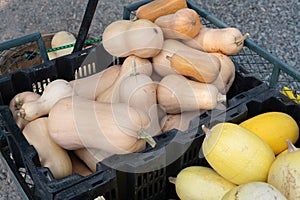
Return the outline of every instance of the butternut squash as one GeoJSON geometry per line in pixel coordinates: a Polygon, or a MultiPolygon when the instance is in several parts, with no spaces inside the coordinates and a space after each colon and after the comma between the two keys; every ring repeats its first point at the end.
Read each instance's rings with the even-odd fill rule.
{"type": "Polygon", "coordinates": [[[249,36],[249,34],[247,33],[243,35],[242,34],[239,29],[233,27],[223,28],[210,28],[202,26],[198,35],[193,38],[193,39],[185,41],[186,44],[194,48],[202,50],[208,52],[213,52],[222,53],[226,55],[234,55],[238,53],[242,48],[244,46],[244,42],[249,36]]]}
{"type": "MultiPolygon", "coordinates": [[[[71,44],[75,44],[76,40],[76,37],[71,33],[67,31],[60,31],[56,33],[55,33],[53,37],[52,36],[51,45],[52,48],[56,48],[62,46],[71,44]]],[[[69,47],[71,48],[66,48],[61,50],[55,51],[55,58],[58,57],[66,55],[71,54],[74,48],[75,47],[69,47]]]]}
{"type": "Polygon", "coordinates": [[[161,124],[160,122],[162,129],[161,127],[162,132],[164,132],[172,129],[176,129],[182,131],[186,131],[189,127],[191,119],[192,120],[206,111],[204,110],[198,110],[196,111],[188,111],[177,114],[167,114],[163,119],[162,117],[161,124]]]}
{"type": "Polygon", "coordinates": [[[289,115],[285,113],[281,112],[267,112],[255,116],[240,123],[240,127],[241,126],[251,131],[257,135],[269,145],[272,149],[275,155],[277,155],[288,148],[286,141],[288,138],[294,145],[299,137],[299,128],[297,122],[289,115]]]}
{"type": "Polygon", "coordinates": [[[254,133],[236,124],[228,122],[222,122],[224,123],[219,123],[213,126],[210,130],[203,125],[202,128],[206,136],[205,137],[202,146],[203,155],[214,170],[226,179],[231,182],[238,185],[250,182],[257,181],[267,182],[267,179],[269,170],[275,158],[275,156],[269,145],[267,144],[254,133]]]}
{"type": "Polygon", "coordinates": [[[179,50],[173,54],[170,59],[171,66],[176,72],[185,76],[191,77],[195,79],[200,82],[207,83],[211,83],[215,80],[216,80],[219,74],[220,70],[220,61],[216,56],[209,54],[204,54],[199,52],[193,51],[187,51],[179,50]]]}
{"type": "Polygon", "coordinates": [[[235,78],[235,66],[233,62],[230,57],[220,53],[211,53],[211,55],[213,55],[219,58],[220,62],[220,71],[218,77],[211,83],[214,85],[218,88],[219,92],[223,94],[227,94],[233,83],[235,78]]]}
{"type": "Polygon", "coordinates": [[[299,198],[300,192],[299,188],[300,186],[300,153],[299,149],[294,146],[290,140],[287,140],[288,148],[288,149],[282,152],[278,155],[277,156],[274,162],[273,162],[269,171],[268,178],[267,182],[275,187],[284,195],[285,195],[288,200],[294,200],[299,198]]]}
{"type": "Polygon", "coordinates": [[[16,94],[10,102],[9,105],[9,107],[13,115],[13,117],[18,127],[19,127],[21,131],[29,121],[26,120],[19,116],[19,111],[24,103],[25,103],[36,100],[40,97],[40,95],[36,93],[29,91],[25,91],[17,94],[16,94]]]}
{"type": "Polygon", "coordinates": [[[163,33],[165,38],[189,40],[193,38],[200,32],[200,28],[201,24],[199,15],[198,14],[195,10],[188,8],[183,8],[173,13],[175,14],[171,14],[165,15],[160,17],[155,20],[155,24],[162,28],[163,33]]]}
{"type": "Polygon", "coordinates": [[[175,184],[176,193],[181,200],[219,200],[227,192],[236,186],[236,185],[228,181],[218,174],[212,169],[207,167],[199,166],[191,166],[185,168],[180,171],[176,178],[169,177],[169,181],[175,184]]]}
{"type": "Polygon", "coordinates": [[[156,85],[157,88],[157,83],[159,83],[161,81],[162,77],[153,70],[153,71],[150,77],[156,85]]]}
{"type": "Polygon", "coordinates": [[[129,76],[132,73],[133,69],[133,60],[135,63],[135,67],[136,73],[138,73],[145,74],[149,76],[151,75],[153,70],[151,62],[147,59],[138,57],[133,55],[131,55],[126,58],[121,66],[121,68],[118,76],[110,87],[106,88],[107,89],[103,91],[96,97],[96,101],[102,102],[105,103],[115,103],[120,101],[119,98],[119,87],[122,80],[129,76]]]}
{"type": "Polygon", "coordinates": [[[145,127],[145,129],[149,134],[153,136],[157,135],[161,133],[161,129],[159,123],[157,109],[157,104],[156,85],[148,75],[142,74],[137,74],[135,71],[135,66],[133,66],[133,71],[131,75],[127,77],[121,82],[119,90],[120,98],[120,102],[126,103],[130,106],[140,109],[149,115],[150,123],[148,127],[145,127]]]}
{"type": "Polygon", "coordinates": [[[122,65],[113,65],[102,71],[87,77],[81,78],[74,80],[70,81],[70,85],[73,87],[74,93],[75,94],[84,97],[88,99],[95,100],[97,96],[103,92],[112,85],[117,78],[119,74],[121,66],[122,65]]]}
{"type": "Polygon", "coordinates": [[[159,54],[153,57],[152,60],[153,68],[156,73],[162,77],[163,77],[169,74],[174,74],[178,73],[171,67],[170,59],[167,59],[170,57],[179,50],[189,51],[190,52],[197,51],[197,50],[192,48],[177,40],[173,39],[166,39],[163,44],[162,50],[161,50],[159,54]]]}
{"type": "Polygon", "coordinates": [[[45,88],[44,91],[41,96],[37,99],[36,100],[24,103],[20,109],[18,115],[28,121],[31,121],[38,118],[39,117],[47,115],[56,102],[62,98],[69,96],[71,96],[73,92],[73,89],[71,85],[66,80],[60,79],[56,79],[48,84],[45,88]]]}
{"type": "Polygon", "coordinates": [[[100,149],[87,148],[84,148],[76,150],[73,151],[75,155],[77,155],[89,168],[92,172],[96,172],[97,169],[96,168],[97,163],[98,163],[109,157],[113,155],[113,153],[106,152],[100,149]]]}
{"type": "Polygon", "coordinates": [[[105,50],[109,53],[114,56],[121,57],[126,57],[130,55],[135,55],[142,58],[150,58],[158,54],[162,48],[163,42],[164,37],[161,28],[154,23],[148,20],[144,19],[140,19],[135,21],[125,20],[118,20],[113,22],[107,26],[104,30],[102,37],[102,43],[105,50]]]}
{"type": "Polygon", "coordinates": [[[56,59],[58,57],[55,51],[51,51],[53,52],[48,52],[47,55],[48,55],[48,59],[51,60],[56,59]]]}
{"type": "Polygon", "coordinates": [[[48,130],[48,117],[41,117],[30,122],[24,127],[23,132],[24,135],[29,144],[33,145],[37,152],[40,160],[41,166],[48,167],[53,175],[56,179],[60,179],[71,174],[72,174],[72,164],[69,156],[66,150],[62,148],[53,141],[50,136],[48,130]]]}
{"type": "Polygon", "coordinates": [[[119,154],[139,151],[143,149],[145,145],[145,141],[149,142],[153,147],[156,144],[152,137],[147,133],[145,131],[144,127],[148,126],[150,122],[148,115],[139,109],[131,107],[124,103],[116,103],[112,104],[108,103],[102,103],[77,96],[72,96],[59,100],[50,111],[48,124],[50,135],[57,144],[68,150],[74,150],[82,148],[100,148],[111,153],[119,153],[119,154]],[[142,145],[139,144],[140,140],[142,140],[142,145]]]}
{"type": "Polygon", "coordinates": [[[175,74],[171,74],[166,76],[161,80],[157,89],[157,95],[158,103],[164,108],[167,113],[176,114],[186,111],[204,110],[208,110],[213,109],[220,103],[226,101],[226,96],[221,94],[215,86],[211,84],[201,83],[196,81],[190,80],[181,75],[175,74]]]}
{"type": "Polygon", "coordinates": [[[162,16],[169,14],[175,13],[178,10],[182,8],[186,8],[187,6],[186,0],[154,0],[144,5],[139,7],[136,11],[136,17],[139,19],[147,19],[153,22],[159,17],[162,16]]]}
{"type": "Polygon", "coordinates": [[[72,174],[78,174],[82,176],[87,176],[93,173],[93,171],[89,169],[87,165],[79,158],[73,153],[75,152],[69,152],[70,160],[71,158],[72,168],[72,174]]]}

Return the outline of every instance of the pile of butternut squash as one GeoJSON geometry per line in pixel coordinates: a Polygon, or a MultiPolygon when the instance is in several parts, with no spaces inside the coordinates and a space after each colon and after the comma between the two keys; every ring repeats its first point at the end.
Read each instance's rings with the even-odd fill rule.
{"type": "Polygon", "coordinates": [[[202,144],[201,154],[207,161],[211,167],[196,166],[188,167],[180,171],[176,178],[170,177],[170,182],[175,184],[176,192],[181,200],[190,199],[188,200],[196,199],[227,200],[231,199],[246,200],[250,199],[273,200],[291,200],[298,199],[299,195],[300,179],[300,151],[294,145],[297,141],[299,137],[299,127],[295,120],[288,114],[281,112],[267,112],[258,115],[246,120],[239,124],[235,124],[230,122],[224,122],[216,124],[210,129],[204,126],[202,128],[205,134],[205,138],[202,144]]]}
{"type": "MultiPolygon", "coordinates": [[[[69,82],[59,79],[52,81],[45,87],[42,96],[28,91],[15,95],[10,104],[10,108],[17,123],[27,139],[37,149],[42,165],[49,167],[55,178],[61,178],[74,172],[72,162],[77,159],[71,159],[69,153],[76,155],[83,162],[87,172],[82,173],[87,174],[96,170],[96,163],[114,154],[121,154],[142,151],[148,142],[153,148],[156,144],[153,137],[165,131],[175,128],[181,130],[187,130],[190,120],[206,110],[217,109],[225,109],[226,95],[235,78],[235,67],[229,56],[237,53],[242,49],[244,41],[248,35],[242,35],[240,31],[235,28],[217,29],[208,28],[201,24],[200,16],[193,10],[188,8],[185,0],[155,0],[140,7],[136,12],[136,18],[131,20],[117,20],[111,23],[105,28],[102,36],[103,46],[106,51],[113,56],[124,58],[124,62],[120,65],[113,65],[102,71],[89,77],[77,79],[69,82]],[[63,171],[61,164],[53,165],[49,163],[56,159],[64,162],[63,171]],[[47,149],[43,149],[42,145],[37,143],[47,143],[47,149]],[[52,155],[43,154],[53,148],[52,155]]],[[[56,46],[54,37],[52,45],[56,46]]],[[[70,41],[75,40],[71,36],[70,41]]]]}

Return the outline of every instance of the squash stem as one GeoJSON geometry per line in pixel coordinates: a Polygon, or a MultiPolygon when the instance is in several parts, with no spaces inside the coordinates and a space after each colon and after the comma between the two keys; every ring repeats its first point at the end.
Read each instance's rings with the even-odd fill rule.
{"type": "Polygon", "coordinates": [[[169,182],[173,184],[176,184],[176,178],[174,177],[168,177],[169,182]]]}
{"type": "Polygon", "coordinates": [[[136,62],[134,58],[132,61],[132,74],[131,72],[130,76],[135,76],[139,74],[137,71],[136,62]]]}
{"type": "Polygon", "coordinates": [[[138,18],[136,15],[132,20],[131,18],[131,21],[135,21],[139,19],[138,18]]]}
{"type": "Polygon", "coordinates": [[[15,104],[20,104],[20,97],[17,95],[15,99],[15,104]]]}
{"type": "Polygon", "coordinates": [[[294,152],[298,150],[288,138],[286,141],[288,145],[288,152],[294,152]]]}
{"type": "Polygon", "coordinates": [[[246,40],[250,35],[251,34],[247,33],[243,35],[240,39],[235,41],[236,45],[239,46],[243,44],[244,40],[246,40]]]}
{"type": "Polygon", "coordinates": [[[207,138],[208,137],[211,135],[211,130],[208,128],[203,124],[201,127],[207,138]]]}
{"type": "Polygon", "coordinates": [[[167,55],[166,57],[167,61],[168,59],[170,62],[172,57],[167,55]]]}
{"type": "Polygon", "coordinates": [[[17,112],[17,116],[21,118],[25,118],[25,116],[26,114],[24,109],[22,108],[17,112]]]}
{"type": "Polygon", "coordinates": [[[222,102],[226,102],[227,97],[226,99],[226,97],[227,96],[220,93],[218,93],[217,97],[217,101],[218,103],[222,102]]]}
{"type": "Polygon", "coordinates": [[[138,137],[136,138],[144,140],[153,148],[156,146],[156,142],[152,137],[152,136],[148,134],[145,130],[146,129],[141,128],[143,129],[140,129],[138,133],[138,137]]]}
{"type": "Polygon", "coordinates": [[[19,110],[22,106],[23,103],[22,102],[19,96],[20,95],[16,96],[14,103],[14,105],[15,109],[19,110]]]}

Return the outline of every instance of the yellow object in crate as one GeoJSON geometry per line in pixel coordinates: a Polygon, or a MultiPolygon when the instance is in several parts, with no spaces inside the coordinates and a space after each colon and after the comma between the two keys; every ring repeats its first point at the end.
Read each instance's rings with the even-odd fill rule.
{"type": "Polygon", "coordinates": [[[291,99],[295,102],[299,104],[300,102],[300,96],[299,94],[295,94],[291,89],[285,86],[284,86],[281,92],[283,93],[281,94],[283,94],[291,99]]]}

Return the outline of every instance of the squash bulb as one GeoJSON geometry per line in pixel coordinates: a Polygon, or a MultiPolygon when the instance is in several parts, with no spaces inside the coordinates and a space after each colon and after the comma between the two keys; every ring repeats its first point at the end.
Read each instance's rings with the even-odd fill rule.
{"type": "Polygon", "coordinates": [[[207,167],[199,166],[193,166],[182,169],[176,178],[169,177],[169,181],[175,184],[177,196],[182,200],[208,200],[221,199],[224,194],[236,186],[235,184],[231,183],[222,177],[218,174],[212,169],[207,167]]]}
{"type": "Polygon", "coordinates": [[[224,122],[216,125],[210,130],[203,125],[202,128],[206,135],[202,145],[204,155],[209,164],[222,176],[233,183],[238,185],[255,181],[266,181],[267,179],[269,169],[275,158],[275,156],[271,148],[265,142],[252,132],[236,124],[224,122]]]}
{"type": "Polygon", "coordinates": [[[229,191],[223,196],[221,200],[271,200],[286,200],[286,198],[273,186],[267,183],[263,182],[250,182],[238,186],[234,188],[229,191]]]}
{"type": "Polygon", "coordinates": [[[277,188],[282,194],[286,196],[288,200],[292,200],[299,199],[300,195],[300,153],[299,148],[297,148],[290,142],[292,141],[287,140],[287,142],[289,146],[288,150],[286,150],[278,155],[275,160],[271,166],[268,177],[268,183],[269,183],[277,188]]]}
{"type": "Polygon", "coordinates": [[[261,138],[271,147],[276,155],[288,148],[286,141],[288,139],[294,144],[299,137],[299,128],[295,120],[289,115],[285,113],[281,112],[265,112],[267,113],[260,114],[242,122],[240,126],[244,127],[258,135],[261,138]]]}

